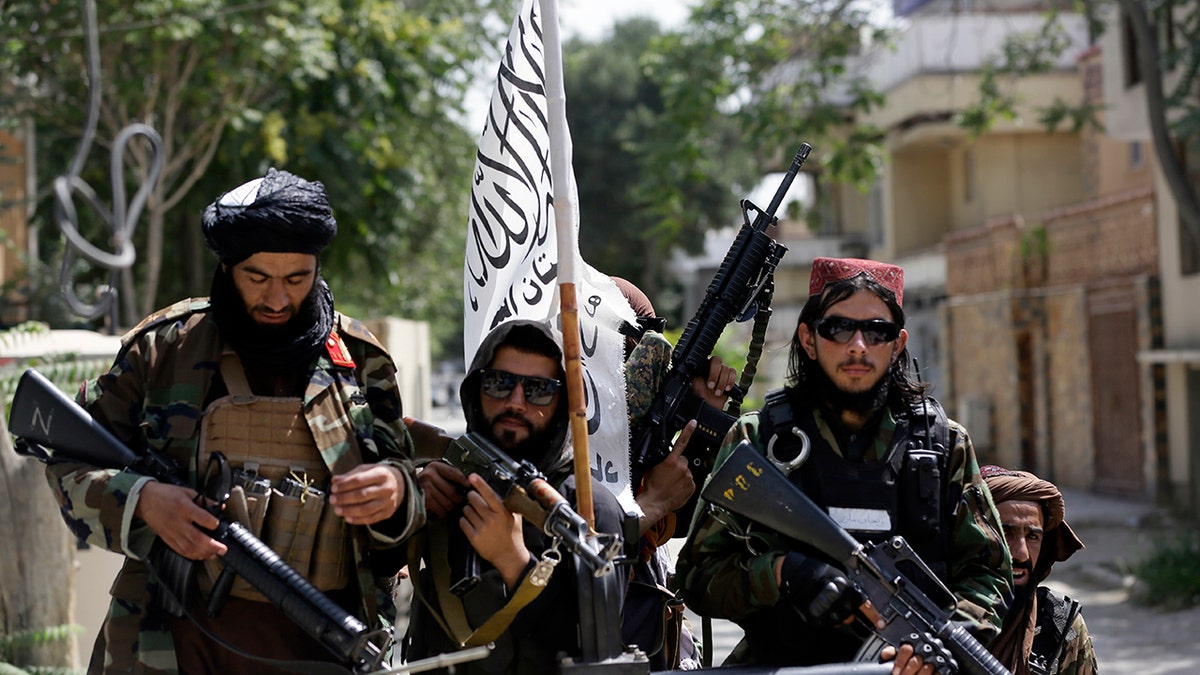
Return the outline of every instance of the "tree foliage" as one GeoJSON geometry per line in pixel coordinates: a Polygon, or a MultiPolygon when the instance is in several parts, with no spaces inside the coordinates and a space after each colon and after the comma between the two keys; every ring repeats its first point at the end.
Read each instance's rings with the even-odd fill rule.
{"type": "Polygon", "coordinates": [[[674,247],[694,253],[700,249],[706,230],[731,224],[737,216],[738,192],[758,179],[750,153],[745,150],[736,126],[728,118],[715,118],[700,141],[710,157],[703,172],[689,171],[684,163],[670,167],[668,176],[653,175],[661,165],[661,155],[684,141],[679,134],[695,132],[675,127],[666,106],[660,81],[652,77],[647,61],[654,58],[650,45],[661,36],[661,28],[651,19],[635,19],[618,23],[608,37],[595,42],[573,40],[564,45],[564,80],[580,207],[580,246],[585,259],[599,270],[631,280],[655,299],[660,314],[670,311],[669,294],[664,294],[663,264],[674,247]]]}
{"type": "MultiPolygon", "coordinates": [[[[219,194],[275,165],[327,184],[341,230],[325,262],[340,303],[377,313],[394,313],[432,321],[448,335],[460,321],[460,265],[473,135],[461,129],[462,102],[480,59],[494,61],[498,8],[508,8],[502,0],[327,0],[226,3],[215,0],[134,0],[102,4],[98,12],[102,94],[97,149],[102,151],[129,122],[147,122],[162,134],[166,170],[147,206],[147,225],[137,231],[136,306],[127,303],[122,321],[128,323],[181,293],[206,294],[210,262],[198,233],[199,210],[219,194]]],[[[7,1],[0,15],[0,71],[7,73],[12,95],[3,98],[0,119],[33,118],[38,131],[39,186],[63,172],[82,135],[88,91],[82,2],[7,1]]],[[[93,151],[83,173],[97,187],[106,183],[108,155],[93,151]]],[[[145,147],[134,147],[125,160],[137,173],[146,167],[145,147]]],[[[97,218],[90,214],[82,224],[92,242],[105,239],[97,218]]],[[[56,245],[54,227],[44,227],[49,251],[56,245]]],[[[42,202],[37,217],[47,226],[50,209],[42,202]]]]}
{"type": "MultiPolygon", "coordinates": [[[[880,159],[881,130],[865,125],[847,126],[847,120],[883,105],[883,96],[852,66],[866,45],[887,42],[887,30],[873,21],[870,4],[845,0],[704,0],[693,8],[687,24],[657,42],[648,66],[662,88],[668,125],[680,130],[653,152],[652,175],[663,177],[682,174],[694,178],[712,175],[725,158],[708,147],[709,131],[726,119],[734,121],[742,143],[763,169],[781,170],[803,141],[815,147],[807,170],[824,172],[827,179],[866,186],[873,181],[880,159]]],[[[666,184],[650,187],[676,199],[679,193],[666,184]]],[[[677,214],[669,210],[661,214],[666,223],[672,223],[677,214]]],[[[662,202],[670,209],[672,199],[662,202]]]]}

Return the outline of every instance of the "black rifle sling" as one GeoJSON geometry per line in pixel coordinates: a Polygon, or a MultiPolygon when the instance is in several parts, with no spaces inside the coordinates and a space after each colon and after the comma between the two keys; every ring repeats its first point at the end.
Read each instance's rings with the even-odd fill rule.
{"type": "Polygon", "coordinates": [[[748,348],[746,364],[741,373],[737,388],[733,391],[738,394],[731,397],[726,406],[726,411],[735,418],[740,414],[745,392],[749,391],[757,374],[758,366],[766,339],[766,335],[772,313],[771,306],[771,301],[773,294],[773,282],[769,282],[763,286],[758,302],[758,308],[755,315],[751,338],[748,348]]]}

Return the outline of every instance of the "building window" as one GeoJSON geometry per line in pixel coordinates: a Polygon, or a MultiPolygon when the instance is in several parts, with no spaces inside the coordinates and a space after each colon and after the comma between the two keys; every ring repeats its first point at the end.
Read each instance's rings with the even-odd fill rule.
{"type": "Polygon", "coordinates": [[[1122,13],[1121,19],[1122,31],[1122,53],[1125,69],[1125,87],[1132,87],[1142,82],[1142,77],[1137,49],[1138,43],[1131,20],[1127,14],[1122,13]]]}
{"type": "MultiPolygon", "coordinates": [[[[1200,273],[1200,238],[1193,234],[1180,217],[1178,225],[1180,246],[1180,256],[1181,274],[1186,275],[1192,275],[1200,273]]],[[[1200,192],[1200,141],[1194,139],[1189,145],[1179,144],[1180,163],[1186,173],[1192,191],[1200,192]]]]}

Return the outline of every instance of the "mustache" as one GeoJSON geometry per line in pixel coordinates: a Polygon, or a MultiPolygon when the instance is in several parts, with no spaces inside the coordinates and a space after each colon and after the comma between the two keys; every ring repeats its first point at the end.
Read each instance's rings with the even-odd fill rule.
{"type": "Polygon", "coordinates": [[[1013,568],[1015,572],[1018,569],[1023,569],[1031,573],[1033,570],[1031,562],[1027,560],[1018,562],[1018,561],[1013,560],[1013,568]]]}
{"type": "Polygon", "coordinates": [[[865,356],[851,356],[841,362],[839,366],[843,367],[848,366],[864,366],[872,368],[877,367],[873,360],[865,356]]]}
{"type": "Polygon", "coordinates": [[[520,415],[514,412],[503,412],[494,417],[491,424],[496,424],[503,420],[511,420],[520,424],[532,432],[532,424],[526,419],[520,415]]]}

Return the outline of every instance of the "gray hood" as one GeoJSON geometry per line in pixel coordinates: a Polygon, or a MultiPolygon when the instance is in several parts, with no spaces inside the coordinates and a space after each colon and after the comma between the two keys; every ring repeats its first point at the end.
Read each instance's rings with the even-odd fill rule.
{"type": "MultiPolygon", "coordinates": [[[[505,341],[512,329],[518,326],[529,326],[537,329],[551,339],[559,348],[557,359],[560,366],[566,371],[561,349],[562,341],[561,333],[546,322],[522,319],[505,321],[488,333],[479,346],[469,366],[466,377],[460,387],[460,398],[468,431],[487,432],[480,401],[480,370],[487,367],[492,361],[496,350],[505,341]]],[[[549,477],[571,467],[573,463],[572,447],[567,443],[568,419],[568,404],[565,387],[560,390],[558,409],[551,421],[552,437],[550,446],[558,451],[547,451],[536,467],[549,477]]]]}

